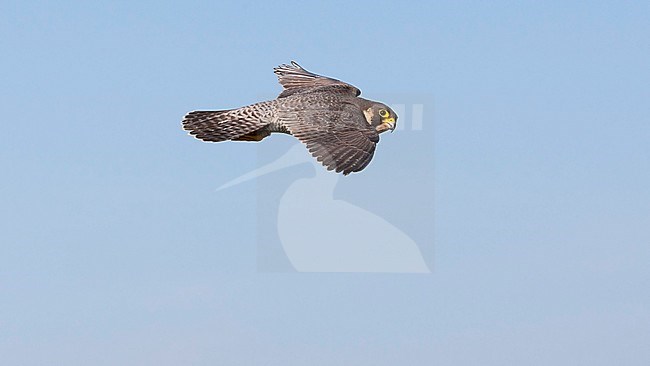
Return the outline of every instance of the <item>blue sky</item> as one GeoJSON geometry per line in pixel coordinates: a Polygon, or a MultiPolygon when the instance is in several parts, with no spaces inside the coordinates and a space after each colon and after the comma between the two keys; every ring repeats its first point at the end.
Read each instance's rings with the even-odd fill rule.
{"type": "MultiPolygon", "coordinates": [[[[117,365],[237,364],[242,365],[420,364],[455,365],[551,364],[646,365],[650,359],[647,342],[650,331],[650,169],[650,68],[650,6],[645,2],[540,3],[536,2],[439,2],[419,5],[394,2],[269,3],[159,2],[4,2],[0,3],[0,87],[4,126],[0,135],[0,163],[3,169],[0,201],[0,355],[3,365],[117,365]],[[271,68],[294,59],[309,69],[349,81],[363,90],[363,96],[390,101],[406,94],[425,98],[424,131],[383,135],[376,158],[366,171],[338,184],[341,196],[381,192],[380,185],[430,179],[430,188],[397,189],[372,201],[399,208],[393,222],[417,221],[433,229],[432,275],[266,272],[259,268],[259,185],[251,182],[221,193],[214,188],[257,167],[261,149],[249,144],[201,144],[180,131],[179,121],[188,110],[229,108],[248,104],[280,92],[271,68]],[[429,133],[429,151],[412,144],[429,133]],[[434,195],[430,206],[409,203],[434,195]],[[360,182],[376,183],[364,191],[360,182]]],[[[301,169],[276,174],[302,175],[301,169]]]]}

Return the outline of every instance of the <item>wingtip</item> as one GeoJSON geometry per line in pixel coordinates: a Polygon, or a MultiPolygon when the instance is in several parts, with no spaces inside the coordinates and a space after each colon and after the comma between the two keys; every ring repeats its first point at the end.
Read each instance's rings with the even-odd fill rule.
{"type": "Polygon", "coordinates": [[[277,74],[287,71],[292,70],[298,69],[301,70],[305,70],[303,67],[299,65],[296,61],[292,60],[291,59],[290,64],[281,64],[274,68],[274,72],[277,74]]]}
{"type": "Polygon", "coordinates": [[[295,60],[291,60],[290,62],[292,66],[295,66],[293,67],[298,68],[304,70],[304,68],[298,64],[295,60]]]}

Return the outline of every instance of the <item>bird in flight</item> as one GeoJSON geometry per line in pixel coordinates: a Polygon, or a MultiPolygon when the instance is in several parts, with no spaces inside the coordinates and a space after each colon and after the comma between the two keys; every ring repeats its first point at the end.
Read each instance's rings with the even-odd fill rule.
{"type": "Polygon", "coordinates": [[[398,117],[391,108],[382,103],[360,98],[361,91],[354,86],[339,80],[315,74],[308,71],[292,60],[291,65],[283,64],[273,69],[284,89],[276,99],[257,103],[236,109],[213,111],[194,111],[186,114],[182,122],[183,128],[198,139],[210,142],[233,141],[260,141],[273,133],[283,133],[293,135],[306,146],[310,153],[328,170],[332,170],[345,175],[363,170],[371,161],[381,133],[389,130],[394,131],[398,117]]]}

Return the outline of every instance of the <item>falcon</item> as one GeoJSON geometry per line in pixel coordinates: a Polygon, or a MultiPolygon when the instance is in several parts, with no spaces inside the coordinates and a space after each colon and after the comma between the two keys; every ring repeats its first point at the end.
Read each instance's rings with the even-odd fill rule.
{"type": "Polygon", "coordinates": [[[306,70],[292,60],[290,65],[283,64],[273,69],[284,89],[276,99],[257,103],[235,109],[212,111],[195,111],[187,113],[182,122],[183,129],[198,139],[209,142],[236,141],[247,141],[258,142],[274,133],[291,134],[304,144],[313,157],[327,169],[346,175],[363,170],[371,161],[381,133],[394,130],[398,116],[394,111],[385,104],[359,97],[362,92],[354,86],[336,79],[319,75],[306,70]]]}

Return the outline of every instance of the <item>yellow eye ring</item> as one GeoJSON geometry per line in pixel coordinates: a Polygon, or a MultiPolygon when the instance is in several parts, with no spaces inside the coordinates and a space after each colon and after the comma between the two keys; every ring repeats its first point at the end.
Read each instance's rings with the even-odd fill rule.
{"type": "Polygon", "coordinates": [[[389,116],[389,115],[388,111],[384,109],[380,109],[379,111],[379,115],[384,118],[389,116]]]}

